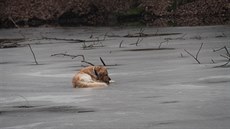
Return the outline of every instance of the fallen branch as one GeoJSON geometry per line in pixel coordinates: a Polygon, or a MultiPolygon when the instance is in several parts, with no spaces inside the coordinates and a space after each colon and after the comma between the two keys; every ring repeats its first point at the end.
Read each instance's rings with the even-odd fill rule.
{"type": "Polygon", "coordinates": [[[230,60],[229,60],[224,64],[221,66],[227,66],[230,62],[230,60]]]}
{"type": "Polygon", "coordinates": [[[198,64],[201,64],[199,60],[198,59],[199,52],[200,52],[203,45],[203,43],[202,43],[195,57],[194,55],[193,55],[185,49],[183,50],[186,52],[198,62],[198,64]]]}
{"type": "Polygon", "coordinates": [[[230,62],[230,56],[226,55],[222,55],[222,54],[219,56],[226,58],[227,60],[228,61],[224,64],[219,67],[222,67],[227,66],[230,62]]]}
{"type": "Polygon", "coordinates": [[[102,62],[103,66],[107,66],[102,58],[100,56],[100,61],[102,62]]]}
{"type": "Polygon", "coordinates": [[[123,40],[122,40],[119,45],[119,48],[123,47],[122,46],[123,40]]]}
{"type": "Polygon", "coordinates": [[[140,39],[139,37],[138,40],[136,42],[136,46],[138,46],[138,44],[144,39],[142,38],[140,39]]]}
{"type": "Polygon", "coordinates": [[[117,66],[117,64],[106,64],[102,58],[100,56],[100,61],[102,62],[103,66],[117,66]]]}
{"type": "Polygon", "coordinates": [[[230,60],[230,56],[224,55],[221,54],[220,56],[225,58],[229,60],[230,60]]]}
{"type": "Polygon", "coordinates": [[[36,64],[37,66],[38,64],[38,63],[36,59],[36,57],[34,53],[30,44],[28,44],[28,45],[33,56],[34,60],[36,64]]]}
{"type": "Polygon", "coordinates": [[[94,65],[94,64],[87,61],[85,59],[84,55],[72,55],[64,53],[56,53],[58,54],[53,54],[50,56],[61,56],[59,55],[64,56],[71,57],[73,59],[77,57],[82,57],[82,61],[81,62],[92,65],[93,67],[94,65]]]}
{"type": "Polygon", "coordinates": [[[153,37],[162,36],[175,35],[182,34],[180,33],[161,33],[153,34],[139,33],[134,33],[134,34],[120,35],[111,34],[113,35],[106,35],[109,37],[118,37],[133,38],[137,38],[140,37],[138,38],[143,37],[141,38],[146,37],[153,37]]]}
{"type": "Polygon", "coordinates": [[[105,41],[103,40],[98,39],[94,40],[85,40],[77,39],[73,39],[59,38],[53,38],[42,36],[42,39],[49,40],[60,40],[64,41],[77,42],[81,43],[82,42],[94,42],[105,41]]]}
{"type": "Polygon", "coordinates": [[[82,57],[82,60],[86,60],[85,59],[84,55],[72,55],[64,53],[56,53],[58,54],[53,54],[50,56],[61,56],[59,55],[71,57],[73,59],[77,57],[82,57]]]}
{"type": "Polygon", "coordinates": [[[227,51],[227,56],[229,56],[230,58],[230,54],[226,46],[223,47],[218,49],[213,49],[213,52],[215,52],[225,49],[226,53],[227,51]]]}
{"type": "Polygon", "coordinates": [[[140,39],[139,37],[135,43],[131,43],[130,45],[134,45],[138,46],[139,43],[140,45],[141,40],[142,42],[144,38],[142,38],[140,39]]]}
{"type": "Polygon", "coordinates": [[[226,67],[230,62],[230,60],[229,60],[224,64],[219,66],[215,66],[218,67],[226,67]]]}
{"type": "MultiPolygon", "coordinates": [[[[139,33],[135,33],[139,35],[138,37],[142,37],[146,35],[143,33],[145,29],[141,28],[140,29],[139,33]]],[[[129,35],[130,37],[130,34],[129,35]]]]}
{"type": "Polygon", "coordinates": [[[224,64],[217,67],[223,67],[227,66],[230,62],[230,54],[226,46],[223,47],[218,49],[213,49],[213,52],[216,52],[221,50],[225,50],[226,51],[226,55],[220,54],[220,56],[227,59],[227,62],[224,64]]]}
{"type": "Polygon", "coordinates": [[[81,42],[85,42],[85,40],[75,39],[71,39],[57,38],[51,38],[42,36],[42,39],[49,40],[61,40],[68,41],[81,42]]]}

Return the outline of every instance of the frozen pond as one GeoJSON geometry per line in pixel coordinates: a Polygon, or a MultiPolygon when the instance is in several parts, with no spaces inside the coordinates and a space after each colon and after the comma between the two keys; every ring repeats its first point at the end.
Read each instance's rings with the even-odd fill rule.
{"type": "Polygon", "coordinates": [[[155,28],[147,27],[142,29],[138,28],[121,28],[117,27],[111,28],[104,27],[50,28],[0,29],[0,39],[12,39],[25,38],[26,40],[15,42],[22,46],[12,48],[0,49],[0,68],[1,72],[0,87],[0,129],[229,129],[230,125],[230,64],[223,66],[228,61],[224,56],[228,55],[225,49],[215,52],[212,51],[226,46],[230,51],[230,26],[208,26],[203,27],[193,27],[155,28]],[[85,61],[97,65],[101,65],[100,56],[108,66],[110,76],[115,82],[106,88],[98,89],[74,89],[71,84],[71,80],[75,72],[88,64],[82,61],[81,56],[72,59],[70,56],[63,55],[84,55],[85,61]],[[201,64],[198,64],[185,50],[189,52],[195,56],[200,47],[198,58],[201,64]],[[35,64],[32,53],[26,44],[30,43],[39,65],[35,64]],[[85,40],[88,42],[81,42],[85,40]]]}

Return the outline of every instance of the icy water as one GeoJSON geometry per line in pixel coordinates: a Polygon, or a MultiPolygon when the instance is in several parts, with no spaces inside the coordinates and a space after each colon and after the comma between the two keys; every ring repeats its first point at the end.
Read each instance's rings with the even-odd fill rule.
{"type": "Polygon", "coordinates": [[[50,28],[0,29],[0,39],[24,39],[11,41],[20,45],[17,47],[0,49],[0,68],[1,72],[0,87],[0,129],[229,129],[230,125],[230,72],[229,65],[221,66],[229,61],[221,55],[227,56],[227,51],[224,49],[213,53],[213,49],[217,50],[225,46],[230,51],[230,26],[205,26],[203,27],[179,27],[153,28],[149,27],[143,28],[122,28],[116,27],[110,28],[106,27],[50,28]],[[109,74],[115,82],[111,83],[109,87],[98,89],[74,89],[71,84],[71,80],[75,72],[85,66],[89,65],[87,62],[97,65],[101,65],[100,56],[108,67],[109,74]],[[196,56],[199,49],[198,59],[201,64],[198,64],[185,50],[196,56]],[[38,62],[38,65],[35,64],[34,59],[29,47],[25,44],[30,44],[38,62]],[[84,55],[84,63],[81,55],[84,55]],[[202,48],[200,47],[203,42],[202,48]]]}

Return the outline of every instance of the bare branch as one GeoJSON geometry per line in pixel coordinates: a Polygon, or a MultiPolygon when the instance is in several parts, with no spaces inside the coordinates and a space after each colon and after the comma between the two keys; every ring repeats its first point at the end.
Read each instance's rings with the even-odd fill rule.
{"type": "Polygon", "coordinates": [[[145,29],[141,28],[140,29],[139,33],[136,33],[140,35],[138,36],[141,37],[145,35],[144,33],[143,33],[145,29]]]}
{"type": "Polygon", "coordinates": [[[72,39],[62,38],[58,38],[46,37],[40,34],[42,38],[42,39],[49,40],[58,40],[67,41],[80,43],[83,42],[96,42],[103,41],[106,39],[101,40],[97,37],[96,39],[85,40],[79,39],[72,39]]]}
{"type": "Polygon", "coordinates": [[[201,64],[199,60],[189,52],[185,49],[183,50],[186,52],[195,59],[198,63],[199,64],[201,64]]]}
{"type": "Polygon", "coordinates": [[[213,49],[213,52],[215,52],[219,51],[223,49],[225,49],[225,51],[226,51],[228,56],[230,56],[230,54],[226,46],[223,47],[218,49],[213,49]]]}
{"type": "Polygon", "coordinates": [[[224,55],[221,54],[220,56],[225,58],[229,60],[230,60],[230,56],[224,55]]]}
{"type": "Polygon", "coordinates": [[[58,54],[53,54],[50,56],[61,56],[59,55],[71,57],[73,59],[77,57],[82,57],[82,60],[85,61],[85,59],[84,55],[71,55],[64,53],[56,53],[58,54]]]}
{"type": "Polygon", "coordinates": [[[220,56],[227,59],[227,62],[224,64],[217,67],[223,67],[227,66],[230,62],[230,54],[226,46],[223,47],[218,49],[213,49],[213,52],[216,52],[224,49],[226,51],[226,55],[221,54],[220,56]]]}
{"type": "Polygon", "coordinates": [[[101,57],[100,58],[101,63],[102,61],[103,66],[107,66],[101,57]]]}
{"type": "Polygon", "coordinates": [[[135,43],[131,43],[130,45],[134,45],[138,46],[138,44],[142,41],[143,41],[144,38],[142,38],[140,39],[139,37],[135,43]]]}
{"type": "Polygon", "coordinates": [[[199,53],[201,50],[204,43],[201,43],[201,45],[196,55],[196,58],[198,58],[199,53]]]}
{"type": "Polygon", "coordinates": [[[138,40],[136,42],[136,46],[138,46],[138,44],[144,39],[142,38],[143,39],[138,38],[138,40]]]}
{"type": "Polygon", "coordinates": [[[223,67],[227,66],[230,62],[230,60],[229,60],[224,64],[216,67],[223,67]]]}
{"type": "Polygon", "coordinates": [[[64,53],[56,53],[58,54],[53,54],[50,56],[61,56],[59,55],[71,57],[73,59],[77,57],[82,57],[82,61],[81,62],[88,64],[92,66],[94,66],[94,64],[90,62],[86,61],[84,55],[72,55],[64,53]]]}
{"type": "Polygon", "coordinates": [[[28,45],[33,56],[34,60],[36,64],[37,66],[38,64],[38,63],[36,59],[36,57],[34,53],[30,44],[28,44],[28,45]]]}
{"type": "Polygon", "coordinates": [[[167,42],[168,44],[168,40],[166,39],[165,41],[161,42],[160,43],[158,47],[160,49],[162,44],[167,42]]]}
{"type": "Polygon", "coordinates": [[[119,48],[123,47],[122,46],[123,40],[122,40],[119,45],[119,48]]]}
{"type": "MultiPolygon", "coordinates": [[[[42,39],[51,40],[60,40],[67,41],[80,42],[86,42],[86,40],[76,39],[70,39],[58,38],[54,38],[46,37],[42,35],[42,39]]],[[[90,41],[96,41],[94,40],[87,40],[90,41]]]]}
{"type": "Polygon", "coordinates": [[[196,60],[198,64],[201,64],[199,60],[198,59],[199,52],[201,51],[203,44],[204,43],[202,43],[195,57],[194,55],[193,55],[185,49],[183,50],[196,60]]]}

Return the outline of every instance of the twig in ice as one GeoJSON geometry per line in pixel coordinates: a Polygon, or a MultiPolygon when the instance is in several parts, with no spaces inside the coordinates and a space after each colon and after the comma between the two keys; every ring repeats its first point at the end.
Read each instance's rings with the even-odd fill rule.
{"type": "Polygon", "coordinates": [[[226,58],[227,60],[228,61],[224,64],[218,67],[223,67],[228,65],[230,62],[230,54],[226,46],[223,47],[218,49],[213,49],[213,52],[216,52],[224,49],[226,51],[226,55],[221,54],[220,56],[226,58]]]}
{"type": "Polygon", "coordinates": [[[227,51],[227,56],[229,56],[230,58],[230,54],[226,46],[223,47],[218,49],[213,49],[213,52],[215,52],[219,51],[223,49],[225,49],[226,53],[227,51]]]}
{"type": "Polygon", "coordinates": [[[82,61],[81,62],[94,66],[94,64],[87,61],[85,59],[84,55],[72,55],[64,53],[56,53],[58,54],[53,54],[50,56],[61,56],[59,55],[71,57],[73,59],[77,57],[82,57],[82,61]]]}
{"type": "Polygon", "coordinates": [[[38,64],[38,63],[36,59],[35,53],[34,53],[30,44],[28,44],[29,47],[32,54],[34,58],[34,60],[36,64],[37,66],[38,64]]]}
{"type": "Polygon", "coordinates": [[[73,59],[77,57],[82,57],[82,60],[86,60],[85,59],[84,55],[72,55],[64,53],[56,53],[58,54],[53,54],[50,56],[61,56],[59,55],[71,57],[73,59]]]}
{"type": "Polygon", "coordinates": [[[202,43],[195,57],[194,55],[193,55],[185,49],[183,50],[186,52],[196,60],[198,64],[201,64],[199,60],[198,59],[199,52],[201,51],[203,44],[204,43],[202,43]]]}
{"type": "Polygon", "coordinates": [[[139,43],[140,45],[141,40],[142,42],[144,38],[142,38],[140,39],[139,37],[135,43],[131,43],[130,45],[134,45],[138,46],[139,43]]]}
{"type": "Polygon", "coordinates": [[[123,40],[122,40],[119,45],[119,48],[123,47],[122,46],[123,40]]]}
{"type": "Polygon", "coordinates": [[[103,66],[117,66],[119,64],[106,64],[102,58],[100,56],[100,61],[102,62],[103,66]]]}
{"type": "Polygon", "coordinates": [[[102,62],[103,66],[107,66],[106,65],[103,59],[100,57],[100,61],[102,62]]]}

